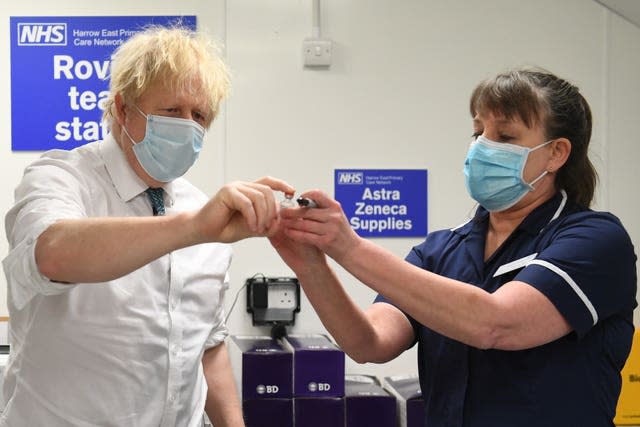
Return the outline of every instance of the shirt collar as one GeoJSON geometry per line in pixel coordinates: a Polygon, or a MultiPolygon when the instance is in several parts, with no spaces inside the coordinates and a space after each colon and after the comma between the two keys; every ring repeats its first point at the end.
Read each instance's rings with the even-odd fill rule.
{"type": "Polygon", "coordinates": [[[567,195],[564,190],[560,190],[550,199],[538,207],[527,216],[519,226],[519,228],[533,235],[537,235],[551,222],[560,216],[565,209],[567,202],[567,195]]]}
{"type": "MultiPolygon", "coordinates": [[[[522,222],[517,228],[525,231],[533,235],[537,235],[551,222],[560,216],[565,210],[567,203],[567,195],[565,190],[560,190],[550,199],[532,211],[522,222]]],[[[470,221],[455,228],[452,231],[463,236],[469,234],[475,224],[482,223],[488,220],[489,212],[480,205],[476,211],[474,217],[470,221]]]]}
{"type": "MultiPolygon", "coordinates": [[[[128,202],[145,191],[148,187],[146,183],[138,176],[128,162],[124,153],[112,134],[108,134],[106,138],[100,143],[100,152],[108,173],[119,196],[123,201],[128,202]]],[[[168,206],[172,206],[175,199],[175,192],[173,182],[163,185],[166,195],[165,202],[168,206]]]]}

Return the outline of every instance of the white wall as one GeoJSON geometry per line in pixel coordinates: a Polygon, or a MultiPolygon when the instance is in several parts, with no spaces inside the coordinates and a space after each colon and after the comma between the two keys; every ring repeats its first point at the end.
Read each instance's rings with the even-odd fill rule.
{"type": "MultiPolygon", "coordinates": [[[[322,0],[323,35],[334,39],[334,63],[328,71],[303,69],[301,59],[301,41],[311,34],[311,0],[252,0],[180,1],[160,0],[93,2],[70,0],[54,4],[46,0],[33,0],[27,5],[1,3],[0,38],[5,49],[0,49],[0,93],[9,94],[9,15],[197,14],[199,25],[226,41],[227,56],[233,75],[232,95],[213,130],[197,167],[188,174],[191,180],[211,195],[225,180],[254,179],[267,174],[284,178],[301,190],[313,187],[333,191],[333,170],[337,168],[425,168],[429,170],[429,230],[457,225],[469,217],[474,205],[464,190],[461,167],[472,130],[468,110],[468,96],[476,83],[503,70],[524,65],[540,65],[578,84],[592,106],[595,120],[592,154],[601,177],[596,208],[613,211],[621,217],[638,248],[640,240],[640,220],[636,219],[640,201],[634,160],[640,158],[640,147],[635,141],[640,85],[640,30],[591,0],[486,1],[403,0],[322,0]]],[[[265,240],[253,239],[236,244],[228,306],[246,279],[254,274],[291,275],[265,240]]],[[[0,141],[0,172],[5,191],[0,192],[0,204],[3,214],[12,204],[12,192],[24,168],[37,154],[10,152],[10,101],[7,95],[0,100],[0,141]]],[[[349,362],[348,371],[387,375],[415,370],[413,350],[392,363],[381,366],[358,366],[349,362]]],[[[244,290],[229,320],[232,333],[258,333],[245,310],[244,290]]],[[[305,298],[293,332],[322,332],[322,326],[305,298]]],[[[375,294],[338,269],[350,294],[364,308],[371,302],[375,294]]],[[[376,239],[378,243],[402,257],[421,239],[376,239]]],[[[5,313],[3,277],[0,314],[5,313]]],[[[6,253],[6,242],[0,243],[0,253],[6,253]]]]}

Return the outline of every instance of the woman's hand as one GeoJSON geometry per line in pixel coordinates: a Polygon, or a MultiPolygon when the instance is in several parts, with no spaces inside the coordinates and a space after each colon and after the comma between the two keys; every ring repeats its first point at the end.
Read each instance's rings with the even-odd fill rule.
{"type": "Polygon", "coordinates": [[[346,256],[360,243],[361,239],[351,227],[339,203],[320,190],[311,190],[302,194],[302,196],[313,200],[317,203],[317,208],[297,208],[283,209],[280,214],[281,218],[281,226],[284,230],[285,235],[292,240],[301,244],[311,245],[316,247],[338,262],[346,256]]]}

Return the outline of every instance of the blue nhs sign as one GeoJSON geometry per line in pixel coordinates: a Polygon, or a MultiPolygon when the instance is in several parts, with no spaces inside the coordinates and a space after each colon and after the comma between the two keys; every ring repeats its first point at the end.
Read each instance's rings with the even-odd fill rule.
{"type": "Polygon", "coordinates": [[[340,202],[352,228],[362,237],[424,237],[427,232],[427,170],[387,170],[341,169],[335,171],[334,179],[335,193],[336,200],[340,202]]]}

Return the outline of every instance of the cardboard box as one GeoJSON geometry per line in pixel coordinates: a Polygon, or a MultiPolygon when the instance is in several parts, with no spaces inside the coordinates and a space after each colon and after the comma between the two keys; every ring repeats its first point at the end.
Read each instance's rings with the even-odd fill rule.
{"type": "Polygon", "coordinates": [[[293,420],[294,416],[293,409],[293,399],[270,399],[260,398],[258,399],[249,399],[243,401],[243,413],[246,427],[294,427],[293,420]]]}
{"type": "Polygon", "coordinates": [[[633,340],[631,352],[627,361],[621,373],[622,379],[622,387],[617,406],[616,415],[613,422],[617,425],[640,425],[640,330],[636,329],[633,340]]]}
{"type": "Polygon", "coordinates": [[[397,417],[396,398],[382,388],[379,382],[375,377],[358,375],[347,375],[345,378],[345,410],[346,420],[345,427],[397,427],[397,417]]]}
{"type": "Polygon", "coordinates": [[[321,398],[294,398],[294,425],[297,427],[343,427],[345,420],[344,399],[339,397],[329,398],[331,397],[325,397],[321,398]]]}
{"type": "Polygon", "coordinates": [[[294,376],[293,381],[294,385],[293,390],[294,397],[344,397],[345,359],[345,354],[325,335],[315,335],[295,335],[284,337],[283,342],[293,353],[294,376]]]}
{"type": "Polygon", "coordinates": [[[229,344],[229,349],[234,375],[242,400],[269,398],[292,398],[293,384],[293,355],[290,349],[286,348],[282,343],[267,336],[239,336],[231,336],[229,344]]]}
{"type": "Polygon", "coordinates": [[[424,418],[425,404],[421,392],[418,376],[414,374],[408,375],[385,377],[384,388],[388,390],[392,395],[396,397],[399,423],[400,427],[424,427],[424,418]]]}

